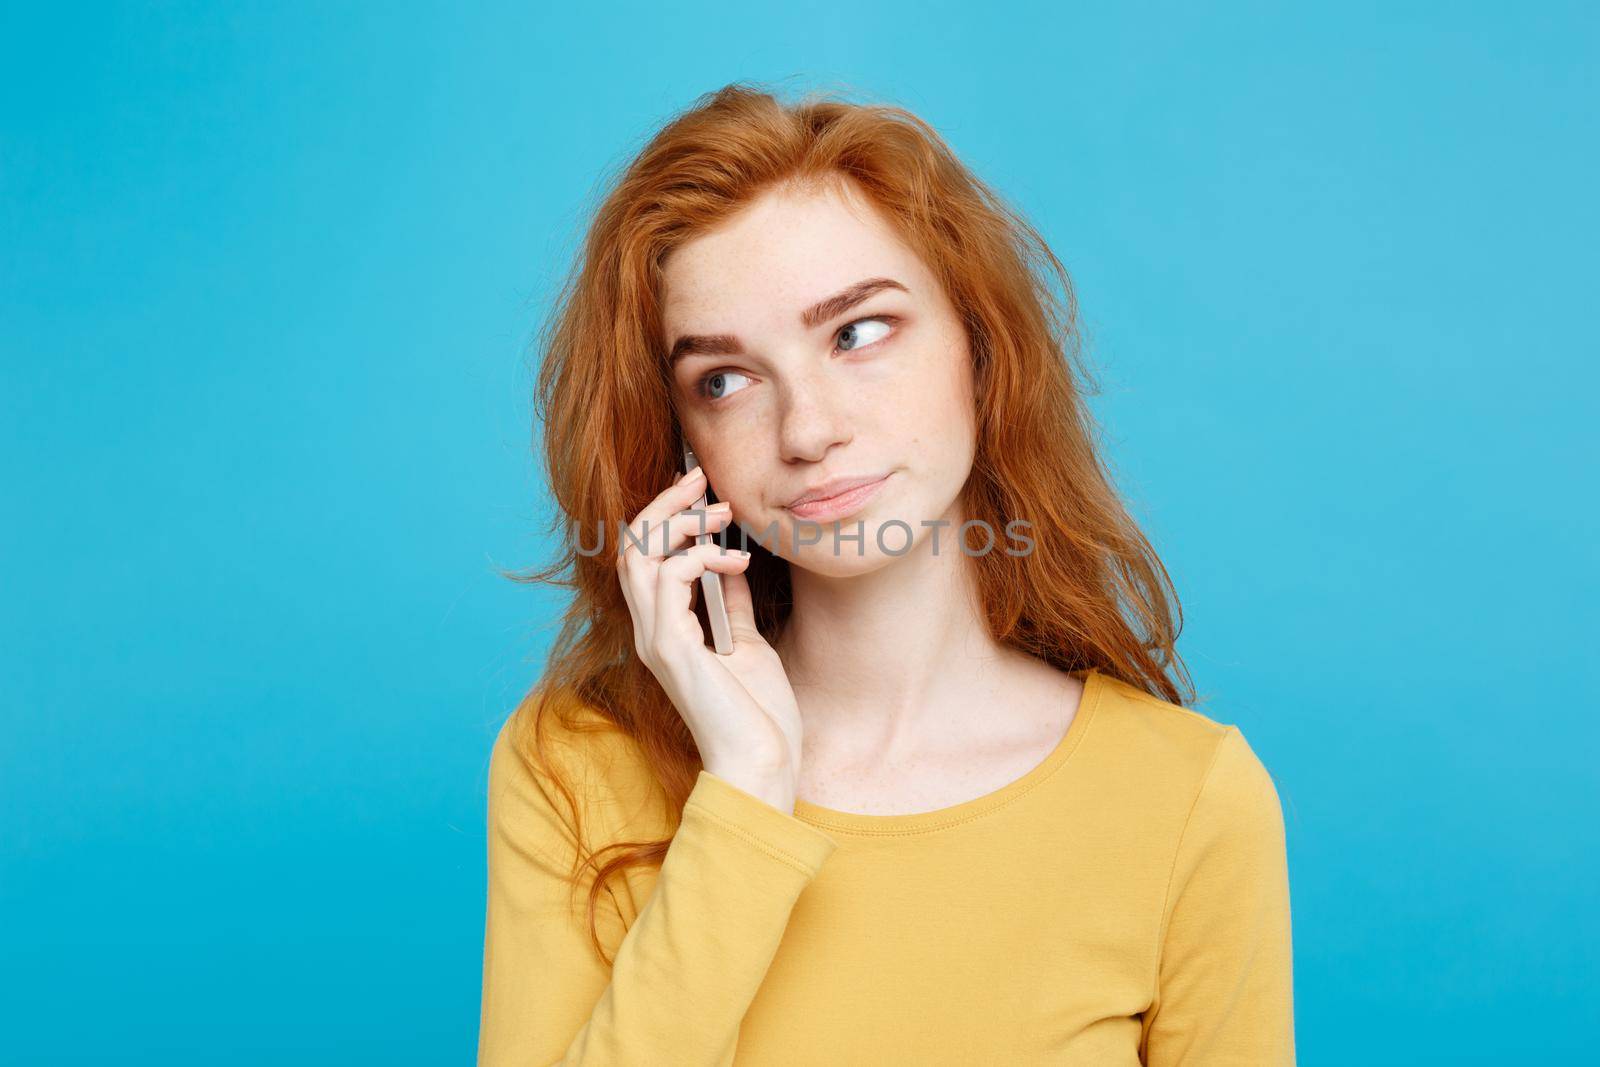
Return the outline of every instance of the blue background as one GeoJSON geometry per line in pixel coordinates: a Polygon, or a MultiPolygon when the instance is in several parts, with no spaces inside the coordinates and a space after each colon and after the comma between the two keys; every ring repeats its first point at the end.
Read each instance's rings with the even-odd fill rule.
{"type": "Polygon", "coordinates": [[[1176,579],[1188,622],[1180,644],[1214,718],[1239,724],[1280,784],[1290,843],[1301,1063],[1539,1062],[1588,1047],[1596,1020],[1596,505],[1597,20],[1591,5],[1251,5],[1014,6],[809,4],[758,13],[722,4],[612,4],[604,16],[506,5],[8,6],[0,17],[0,468],[4,489],[0,615],[0,1061],[470,1063],[475,1047],[481,959],[486,762],[493,733],[543,662],[558,601],[496,573],[544,562],[546,504],[531,449],[529,343],[599,184],[669,115],[731,79],[846,88],[915,110],[1040,227],[1076,278],[1116,476],[1176,579]]]}

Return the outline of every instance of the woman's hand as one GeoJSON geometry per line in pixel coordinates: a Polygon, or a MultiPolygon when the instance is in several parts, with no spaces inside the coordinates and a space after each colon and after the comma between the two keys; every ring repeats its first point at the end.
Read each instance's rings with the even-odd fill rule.
{"type": "Polygon", "coordinates": [[[795,697],[778,655],[756,628],[746,570],[750,553],[724,549],[716,543],[694,544],[695,536],[723,529],[731,520],[731,506],[722,501],[702,512],[688,510],[704,493],[705,473],[700,466],[658,496],[634,518],[617,558],[619,579],[632,616],[636,652],[663,687],[697,743],[705,769],[788,813],[793,810],[802,739],[801,722],[795,697]],[[721,574],[734,651],[720,655],[706,646],[703,628],[692,608],[693,583],[708,570],[721,574]]]}

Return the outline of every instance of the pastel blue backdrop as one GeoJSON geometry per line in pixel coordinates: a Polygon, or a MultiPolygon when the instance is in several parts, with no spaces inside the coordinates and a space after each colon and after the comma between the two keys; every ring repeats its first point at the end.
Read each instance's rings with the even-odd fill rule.
{"type": "Polygon", "coordinates": [[[1597,21],[1593,5],[985,5],[981,4],[613,5],[592,15],[550,5],[8,5],[0,18],[0,559],[0,916],[0,1062],[470,1063],[476,1036],[481,957],[486,759],[495,729],[540,669],[558,601],[496,574],[544,561],[546,503],[531,451],[529,342],[600,181],[673,112],[730,80],[844,89],[914,109],[1039,226],[1075,276],[1115,472],[1180,588],[1187,624],[1180,644],[1214,717],[1239,724],[1280,783],[1290,848],[1300,1054],[1303,1064],[1562,1062],[1591,1045],[1596,1016],[1596,504],[1597,21]]]}

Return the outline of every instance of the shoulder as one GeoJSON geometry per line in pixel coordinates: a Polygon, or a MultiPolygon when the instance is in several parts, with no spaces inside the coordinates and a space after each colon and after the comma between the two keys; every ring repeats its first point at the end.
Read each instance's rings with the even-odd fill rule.
{"type": "Polygon", "coordinates": [[[619,808],[632,817],[657,797],[653,774],[634,740],[613,721],[569,690],[539,688],[528,695],[500,726],[491,749],[488,779],[490,809],[510,810],[531,804],[561,810],[564,821],[604,815],[609,822],[619,808]]]}
{"type": "Polygon", "coordinates": [[[1126,682],[1103,673],[1091,728],[1097,753],[1146,795],[1186,820],[1203,798],[1207,808],[1226,817],[1228,813],[1258,821],[1279,811],[1274,780],[1238,726],[1152,695],[1126,682]]]}

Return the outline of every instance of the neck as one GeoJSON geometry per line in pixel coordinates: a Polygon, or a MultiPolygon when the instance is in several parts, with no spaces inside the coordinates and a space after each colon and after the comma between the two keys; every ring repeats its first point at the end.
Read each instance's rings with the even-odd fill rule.
{"type": "Polygon", "coordinates": [[[998,690],[995,674],[1015,653],[990,637],[975,584],[973,562],[955,542],[959,521],[954,521],[938,530],[938,553],[932,552],[932,533],[915,549],[862,576],[834,577],[791,565],[792,610],[775,646],[792,686],[807,734],[841,738],[846,745],[884,748],[908,745],[941,726],[948,731],[956,715],[969,715],[973,700],[998,690]]]}

